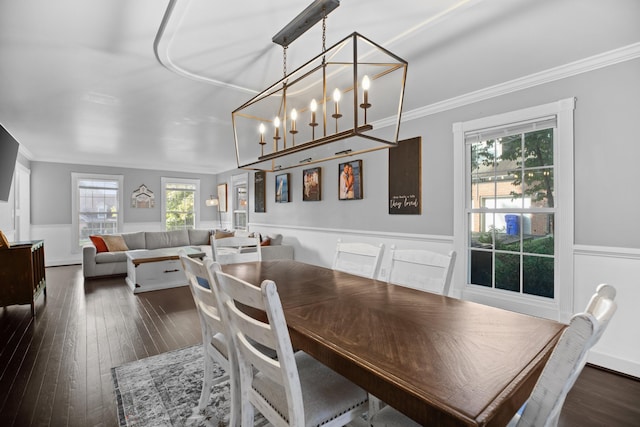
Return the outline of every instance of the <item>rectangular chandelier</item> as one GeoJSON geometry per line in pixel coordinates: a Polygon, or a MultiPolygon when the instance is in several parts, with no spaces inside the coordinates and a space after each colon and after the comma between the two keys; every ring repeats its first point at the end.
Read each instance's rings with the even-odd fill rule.
{"type": "Polygon", "coordinates": [[[407,68],[407,62],[356,32],[354,32],[262,92],[232,112],[238,168],[270,171],[281,170],[386,148],[397,145],[402,109],[407,68]]]}

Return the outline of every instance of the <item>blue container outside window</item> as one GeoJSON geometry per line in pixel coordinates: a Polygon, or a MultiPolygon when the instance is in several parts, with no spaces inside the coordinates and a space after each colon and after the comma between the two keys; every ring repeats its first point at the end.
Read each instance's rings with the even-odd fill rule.
{"type": "Polygon", "coordinates": [[[506,234],[509,235],[518,235],[519,233],[519,216],[517,215],[505,215],[506,227],[506,234]]]}

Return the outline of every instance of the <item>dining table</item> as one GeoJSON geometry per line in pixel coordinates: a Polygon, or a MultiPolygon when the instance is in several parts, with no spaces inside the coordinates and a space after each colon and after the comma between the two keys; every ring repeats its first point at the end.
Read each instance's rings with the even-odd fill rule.
{"type": "Polygon", "coordinates": [[[307,353],[422,425],[437,426],[505,426],[528,398],[545,364],[565,327],[562,323],[450,297],[425,292],[293,260],[276,260],[222,265],[223,271],[257,286],[265,279],[276,283],[293,346],[307,353]]]}

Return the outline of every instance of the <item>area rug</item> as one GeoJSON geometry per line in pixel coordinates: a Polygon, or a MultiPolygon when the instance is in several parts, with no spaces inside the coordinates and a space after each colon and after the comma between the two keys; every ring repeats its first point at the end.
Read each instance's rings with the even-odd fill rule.
{"type": "MultiPolygon", "coordinates": [[[[201,345],[196,345],[135,361],[112,369],[112,375],[117,401],[119,422],[121,427],[176,426],[198,427],[202,426],[217,427],[227,426],[229,421],[230,391],[229,381],[225,381],[213,386],[209,403],[203,415],[196,411],[201,392],[203,372],[203,351],[201,345]]],[[[255,426],[267,426],[271,425],[257,412],[255,426]]],[[[216,370],[216,377],[224,375],[224,371],[219,366],[216,370]]]]}

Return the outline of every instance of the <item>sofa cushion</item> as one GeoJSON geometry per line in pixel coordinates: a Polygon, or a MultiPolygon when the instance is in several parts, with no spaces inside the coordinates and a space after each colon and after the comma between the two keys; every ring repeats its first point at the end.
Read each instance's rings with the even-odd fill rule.
{"type": "Polygon", "coordinates": [[[145,232],[134,232],[132,233],[123,233],[122,236],[129,250],[144,249],[146,248],[145,232]]]}
{"type": "Polygon", "coordinates": [[[113,252],[126,251],[129,249],[126,243],[121,235],[104,235],[102,237],[109,251],[109,252],[113,252]]]}
{"type": "Polygon", "coordinates": [[[126,262],[127,258],[126,253],[127,252],[122,251],[118,252],[105,252],[96,254],[95,259],[96,264],[112,263],[121,262],[126,262]]]}
{"type": "Polygon", "coordinates": [[[277,246],[282,244],[283,237],[282,234],[275,234],[267,236],[271,242],[270,244],[273,246],[277,246]]]}
{"type": "Polygon", "coordinates": [[[104,240],[102,236],[92,235],[90,236],[89,236],[91,241],[96,248],[96,253],[108,252],[108,249],[104,240]]]}
{"type": "Polygon", "coordinates": [[[145,232],[146,245],[146,249],[155,249],[176,247],[189,246],[189,236],[187,230],[183,229],[184,230],[177,230],[161,232],[145,232]]]}
{"type": "Polygon", "coordinates": [[[209,230],[189,229],[188,233],[190,245],[210,245],[210,236],[211,234],[209,230]]]}

